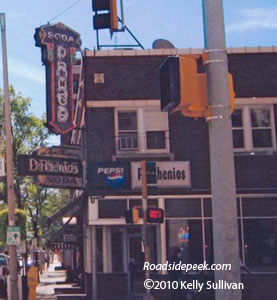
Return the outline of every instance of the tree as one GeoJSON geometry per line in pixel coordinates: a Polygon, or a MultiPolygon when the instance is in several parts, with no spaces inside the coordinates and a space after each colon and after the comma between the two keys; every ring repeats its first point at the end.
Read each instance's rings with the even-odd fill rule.
{"type": "MultiPolygon", "coordinates": [[[[30,154],[39,147],[47,146],[50,135],[47,128],[44,126],[45,120],[45,116],[39,118],[30,112],[31,99],[24,97],[19,93],[16,93],[13,87],[10,87],[11,116],[13,147],[14,177],[15,181],[14,185],[17,207],[25,210],[28,215],[29,224],[28,227],[33,234],[35,238],[39,239],[44,235],[47,216],[51,215],[58,209],[57,204],[63,206],[59,200],[61,197],[59,191],[52,189],[37,186],[34,182],[32,177],[26,177],[18,176],[17,169],[17,154],[30,154]]],[[[0,209],[7,201],[5,183],[5,178],[0,184],[0,209]]],[[[0,124],[4,124],[3,99],[3,94],[0,89],[0,124]]],[[[4,156],[5,152],[5,137],[2,132],[2,142],[0,147],[0,151],[4,156]]],[[[70,197],[64,197],[67,202],[70,197]]]]}
{"type": "MultiPolygon", "coordinates": [[[[17,171],[17,154],[31,154],[36,148],[47,145],[47,140],[50,136],[48,130],[44,127],[45,117],[38,118],[30,112],[31,99],[23,97],[20,93],[16,93],[12,86],[10,89],[11,115],[12,134],[13,144],[13,160],[14,166],[15,188],[16,201],[19,208],[24,208],[26,200],[26,196],[22,193],[21,188],[24,182],[24,178],[18,176],[17,171]]],[[[0,89],[0,120],[1,124],[4,124],[3,97],[2,91],[0,89]]],[[[2,200],[6,203],[6,194],[3,192],[4,188],[2,185],[2,200]]],[[[5,153],[5,149],[4,142],[2,142],[1,150],[3,156],[5,153]]],[[[6,140],[5,139],[3,132],[2,133],[2,141],[6,140]]]]}
{"type": "Polygon", "coordinates": [[[70,198],[67,191],[58,191],[53,189],[42,187],[31,183],[25,186],[26,190],[25,192],[28,197],[28,206],[26,206],[30,220],[28,228],[28,231],[33,233],[33,237],[37,240],[39,245],[41,245],[41,240],[42,238],[48,241],[52,235],[54,231],[58,230],[62,225],[60,222],[49,228],[47,222],[48,217],[52,215],[67,203],[70,198]]]}

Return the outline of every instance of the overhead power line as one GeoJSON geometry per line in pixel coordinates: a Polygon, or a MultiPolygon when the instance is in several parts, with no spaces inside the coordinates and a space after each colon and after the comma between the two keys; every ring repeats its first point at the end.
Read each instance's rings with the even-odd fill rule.
{"type": "Polygon", "coordinates": [[[50,23],[65,13],[81,1],[82,0],[78,0],[75,2],[60,13],[53,18],[48,21],[48,25],[50,23]]]}

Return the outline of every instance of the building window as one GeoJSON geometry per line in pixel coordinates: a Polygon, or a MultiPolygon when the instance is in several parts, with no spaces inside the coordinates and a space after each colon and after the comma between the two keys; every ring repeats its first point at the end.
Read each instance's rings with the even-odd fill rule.
{"type": "Polygon", "coordinates": [[[118,153],[135,152],[142,153],[169,152],[168,122],[167,114],[156,109],[139,108],[134,110],[117,110],[115,119],[116,121],[116,139],[117,151],[118,153]]]}
{"type": "Polygon", "coordinates": [[[118,115],[118,150],[120,151],[133,150],[137,150],[138,148],[138,141],[137,120],[137,113],[135,112],[119,112],[118,115]]]}
{"type": "Polygon", "coordinates": [[[150,131],[146,132],[146,143],[147,149],[164,149],[166,148],[165,137],[165,131],[150,131]]]}
{"type": "Polygon", "coordinates": [[[244,241],[245,243],[244,248],[246,264],[252,271],[276,271],[277,263],[276,253],[277,249],[277,219],[244,219],[244,241]]]}
{"type": "Polygon", "coordinates": [[[167,246],[168,261],[178,247],[181,251],[182,259],[185,263],[198,264],[203,262],[203,240],[202,225],[201,220],[189,219],[185,219],[181,220],[167,220],[166,223],[168,247],[167,246]]]}
{"type": "Polygon", "coordinates": [[[235,151],[242,152],[271,151],[276,149],[275,143],[274,124],[273,106],[247,106],[245,107],[236,109],[232,115],[233,139],[233,144],[235,151]]]}

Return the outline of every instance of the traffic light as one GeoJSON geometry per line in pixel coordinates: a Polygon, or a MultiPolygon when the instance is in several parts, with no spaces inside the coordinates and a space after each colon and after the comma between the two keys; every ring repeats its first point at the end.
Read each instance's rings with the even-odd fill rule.
{"type": "Polygon", "coordinates": [[[147,222],[150,223],[163,223],[164,219],[164,210],[159,208],[148,208],[147,211],[147,222]]]}
{"type": "Polygon", "coordinates": [[[118,31],[118,20],[117,7],[116,0],[92,0],[92,10],[96,13],[93,17],[93,25],[95,30],[108,28],[112,31],[110,32],[118,31]],[[108,11],[106,12],[102,13],[104,12],[102,11],[108,11]]]}
{"type": "MultiPolygon", "coordinates": [[[[160,74],[161,110],[170,112],[181,111],[183,115],[194,118],[203,117],[207,117],[211,115],[208,105],[207,80],[207,75],[204,73],[197,73],[197,60],[201,56],[185,55],[181,55],[174,57],[170,57],[161,65],[160,74]]],[[[234,95],[232,75],[229,73],[229,83],[230,99],[231,113],[234,109],[234,95]]]]}
{"type": "Polygon", "coordinates": [[[195,58],[191,57],[183,56],[179,56],[180,80],[180,95],[181,101],[180,105],[178,109],[186,116],[195,117],[204,117],[207,109],[208,104],[207,97],[206,78],[206,74],[202,73],[203,74],[197,73],[197,62],[195,58]]]}
{"type": "Polygon", "coordinates": [[[130,209],[126,211],[125,212],[125,220],[127,224],[135,224],[139,222],[139,210],[137,208],[134,208],[130,209]]]}

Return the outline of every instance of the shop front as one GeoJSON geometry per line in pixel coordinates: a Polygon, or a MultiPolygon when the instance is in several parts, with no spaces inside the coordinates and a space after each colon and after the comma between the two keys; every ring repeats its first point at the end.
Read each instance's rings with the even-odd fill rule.
{"type": "MultiPolygon", "coordinates": [[[[91,229],[96,227],[97,237],[96,241],[97,259],[98,292],[100,297],[112,295],[140,294],[144,292],[143,282],[145,275],[143,270],[144,258],[142,223],[142,198],[140,190],[140,177],[139,162],[111,163],[94,164],[90,175],[94,185],[93,192],[88,199],[87,257],[86,261],[87,265],[92,263],[90,246],[92,242],[91,237],[91,229]],[[139,208],[140,218],[138,224],[130,224],[126,223],[125,215],[126,211],[133,208],[139,208]]],[[[165,215],[164,222],[160,224],[149,224],[150,240],[150,262],[154,264],[166,264],[176,248],[181,249],[183,263],[200,264],[204,262],[210,265],[214,263],[213,253],[212,198],[210,194],[195,194],[190,189],[190,164],[186,162],[174,162],[157,162],[155,166],[157,181],[149,185],[148,207],[163,208],[165,215]],[[178,186],[182,181],[183,189],[178,186]]],[[[277,279],[277,261],[275,255],[277,248],[277,194],[270,194],[254,193],[254,194],[237,194],[237,216],[241,263],[248,268],[250,275],[242,270],[242,282],[246,283],[243,291],[244,299],[258,299],[264,295],[270,296],[277,291],[271,280],[277,279]],[[257,283],[258,281],[268,286],[267,292],[257,283]]],[[[151,271],[151,277],[159,280],[168,278],[166,270],[151,271]]],[[[169,291],[153,291],[161,299],[167,299],[169,291]]],[[[197,278],[203,274],[194,271],[189,273],[190,278],[197,278]]],[[[211,272],[206,272],[205,276],[212,278],[211,272]]]]}
{"type": "MultiPolygon", "coordinates": [[[[105,196],[105,198],[89,198],[88,221],[90,226],[97,226],[97,265],[98,277],[101,281],[99,288],[100,295],[107,295],[107,293],[132,294],[139,294],[143,292],[143,281],[145,275],[143,271],[144,255],[142,241],[142,218],[137,225],[126,224],[124,214],[128,208],[141,206],[141,199],[136,195],[120,198],[114,196],[105,196]],[[118,291],[118,285],[112,284],[107,291],[107,287],[113,278],[122,286],[118,291]],[[95,219],[95,211],[98,211],[98,215],[95,219]]],[[[149,196],[148,205],[163,208],[165,212],[165,221],[161,224],[149,225],[150,235],[151,263],[164,264],[169,260],[174,250],[178,247],[182,250],[182,260],[186,263],[199,264],[205,261],[209,264],[214,263],[213,256],[213,247],[211,197],[207,195],[175,195],[159,196],[149,196]]],[[[237,195],[238,207],[238,217],[240,248],[241,262],[246,265],[251,274],[247,274],[242,270],[242,279],[246,284],[246,288],[243,293],[248,295],[264,295],[265,291],[260,285],[256,285],[257,280],[267,283],[270,287],[266,293],[271,293],[275,290],[271,282],[277,275],[277,263],[275,254],[277,250],[277,195],[247,194],[237,195]]],[[[156,278],[167,275],[166,270],[152,271],[151,277],[156,278]]],[[[197,276],[196,272],[190,272],[190,276],[197,276]]]]}

